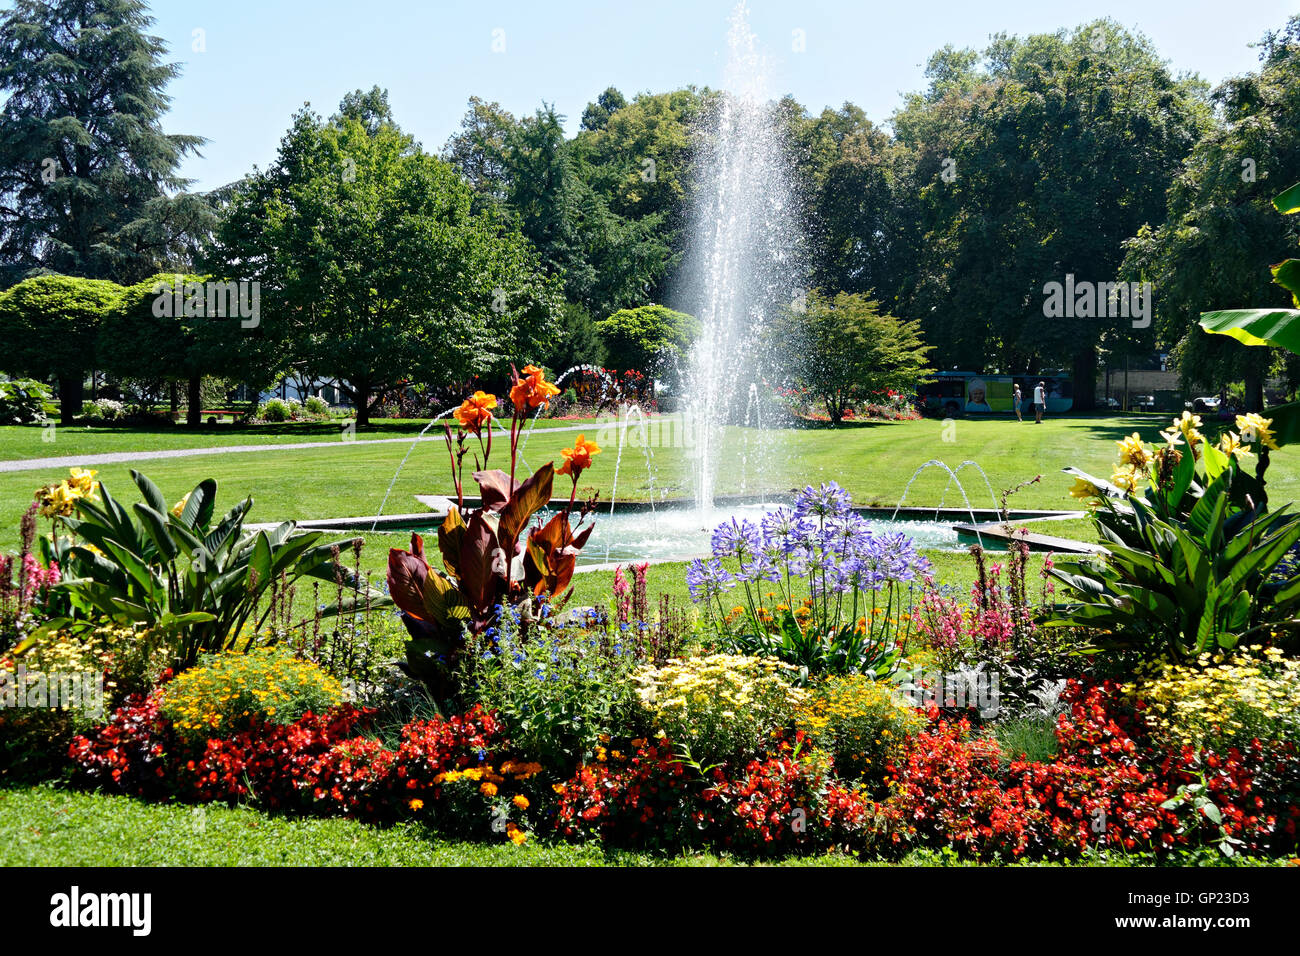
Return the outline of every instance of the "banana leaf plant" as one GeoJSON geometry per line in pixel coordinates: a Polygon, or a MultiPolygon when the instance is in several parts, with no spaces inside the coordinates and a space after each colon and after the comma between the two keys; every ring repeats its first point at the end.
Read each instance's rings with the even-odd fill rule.
{"type": "Polygon", "coordinates": [[[578,478],[600,449],[580,435],[572,448],[563,450],[565,462],[558,472],[549,461],[524,480],[515,478],[519,432],[530,411],[545,405],[558,390],[546,381],[541,370],[528,365],[522,375],[513,371],[510,472],[488,469],[495,396],[476,391],[456,412],[460,432],[454,441],[449,427],[444,431],[457,498],[437,531],[438,568],[430,564],[422,536],[412,533],[411,550],[390,549],[387,578],[390,595],[410,635],[402,668],[427,684],[438,702],[454,700],[457,663],[468,634],[484,634],[495,624],[506,607],[518,614],[526,630],[568,601],[576,560],[594,525],[574,531],[594,507],[594,500],[579,507],[576,523],[572,522],[578,478]],[[480,507],[466,508],[462,475],[468,435],[478,440],[482,466],[470,474],[480,489],[480,507]],[[529,529],[529,522],[551,503],[555,475],[565,473],[573,479],[568,504],[529,529]]]}
{"type": "Polygon", "coordinates": [[[284,522],[268,530],[244,531],[244,520],[254,504],[251,497],[243,500],[214,522],[217,485],[211,478],[200,483],[172,510],[155,484],[141,472],[130,471],[144,499],[127,509],[100,483],[101,503],[84,497],[76,502],[75,515],[58,519],[71,534],[71,539],[55,536],[54,543],[65,577],[56,588],[67,593],[73,616],[51,620],[26,640],[27,647],[45,634],[59,629],[91,626],[105,618],[124,625],[137,625],[174,640],[174,660],[178,669],[192,665],[201,654],[229,649],[242,638],[250,645],[271,610],[261,603],[276,582],[290,583],[304,575],[347,584],[354,590],[363,586],[353,572],[335,561],[339,543],[321,544],[322,531],[297,532],[294,522],[284,522]]]}
{"type": "Polygon", "coordinates": [[[1260,493],[1260,480],[1240,467],[1240,459],[1251,456],[1243,447],[1231,455],[1205,441],[1191,427],[1181,433],[1188,443],[1150,451],[1136,442],[1120,442],[1125,458],[1115,479],[1132,481],[1134,460],[1146,463],[1136,476],[1145,479],[1145,488],[1121,487],[1073,468],[1065,470],[1077,478],[1072,494],[1091,498],[1094,520],[1107,552],[1103,556],[1057,560],[1050,573],[1068,586],[1076,599],[1054,605],[1043,624],[1084,628],[1092,637],[1096,650],[1128,649],[1149,657],[1182,661],[1239,644],[1293,640],[1300,629],[1300,575],[1285,559],[1300,539],[1300,517],[1284,508],[1270,512],[1260,493]]]}

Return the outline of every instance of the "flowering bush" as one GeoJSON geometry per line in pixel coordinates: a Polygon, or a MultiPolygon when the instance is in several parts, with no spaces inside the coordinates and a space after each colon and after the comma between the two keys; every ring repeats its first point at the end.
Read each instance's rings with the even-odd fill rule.
{"type": "Polygon", "coordinates": [[[1300,742],[1300,661],[1287,659],[1277,647],[1264,650],[1243,649],[1211,659],[1208,653],[1195,666],[1164,663],[1124,688],[1127,693],[1143,702],[1145,718],[1154,739],[1172,748],[1205,747],[1222,752],[1231,747],[1246,747],[1252,740],[1300,742]]]}
{"type": "Polygon", "coordinates": [[[1072,468],[1066,470],[1077,478],[1069,493],[1088,502],[1102,539],[1110,546],[1106,555],[1062,563],[1051,572],[1078,596],[1073,603],[1055,607],[1049,624],[1093,628],[1099,649],[1133,651],[1149,659],[1167,659],[1178,662],[1254,640],[1272,630],[1292,635],[1300,608],[1300,572],[1283,572],[1285,555],[1300,541],[1300,515],[1269,510],[1264,481],[1269,451],[1278,447],[1270,421],[1254,413],[1236,418],[1240,433],[1225,431],[1216,447],[1200,433],[1201,418],[1186,412],[1161,434],[1166,444],[1150,448],[1136,434],[1119,442],[1119,462],[1109,483],[1072,468]],[[1245,459],[1260,458],[1253,474],[1244,467],[1245,459]]]}
{"type": "Polygon", "coordinates": [[[876,816],[874,804],[862,794],[838,784],[830,777],[827,763],[784,753],[749,763],[739,775],[730,779],[720,770],[714,770],[710,787],[703,794],[714,841],[734,850],[755,853],[797,849],[859,848],[865,841],[876,816]]]}
{"type": "Polygon", "coordinates": [[[686,748],[695,761],[706,762],[764,754],[792,726],[798,709],[807,699],[807,692],[792,685],[793,668],[773,659],[719,654],[671,662],[661,667],[644,667],[635,676],[640,701],[654,729],[686,748]]]}
{"type": "Polygon", "coordinates": [[[767,513],[759,523],[735,518],[716,527],[712,539],[713,559],[693,561],[686,578],[693,599],[716,610],[718,626],[731,650],[776,657],[801,669],[801,680],[811,673],[872,673],[883,677],[894,669],[897,643],[907,639],[912,624],[911,585],[929,570],[928,560],[918,555],[912,540],[901,534],[880,534],[852,510],[849,494],[832,481],[815,490],[809,485],[797,498],[792,509],[783,507],[767,513]],[[723,610],[722,596],[739,586],[744,590],[744,604],[730,614],[723,610]],[[723,565],[724,559],[734,560],[740,569],[733,573],[723,565]]]}
{"type": "Polygon", "coordinates": [[[460,428],[454,442],[449,424],[444,432],[457,500],[437,532],[441,571],[425,558],[423,538],[412,533],[412,550],[390,549],[387,579],[390,594],[409,633],[404,670],[428,685],[438,702],[457,702],[459,662],[465,648],[464,631],[477,636],[496,624],[503,608],[518,608],[526,625],[564,602],[579,554],[595,525],[574,531],[593,510],[595,502],[582,506],[572,522],[579,478],[602,450],[579,433],[572,448],[562,449],[563,463],[557,470],[549,461],[524,480],[515,479],[522,428],[530,410],[544,408],[559,391],[539,367],[525,366],[522,376],[512,368],[511,405],[513,409],[509,432],[509,471],[489,470],[497,396],[477,390],[454,413],[460,428]],[[544,524],[528,529],[531,518],[551,501],[555,476],[568,475],[572,482],[569,502],[544,524]],[[480,508],[465,510],[463,470],[471,436],[479,446],[478,469],[471,473],[480,490],[480,508]]]}
{"type": "Polygon", "coordinates": [[[125,404],[119,401],[104,398],[84,402],[81,411],[81,418],[106,422],[116,422],[125,419],[127,415],[127,409],[125,404]]]}
{"type": "Polygon", "coordinates": [[[140,797],[166,797],[176,789],[177,783],[169,774],[165,756],[176,747],[170,723],[159,711],[159,692],[146,695],[134,695],[117,708],[108,723],[87,735],[74,737],[68,753],[75,766],[74,779],[84,784],[96,786],[108,791],[140,797]]]}
{"type": "Polygon", "coordinates": [[[514,747],[564,774],[594,754],[601,737],[621,732],[639,715],[631,675],[637,664],[636,649],[621,630],[610,634],[599,619],[532,629],[529,640],[522,637],[516,612],[505,610],[497,625],[474,642],[466,684],[471,697],[503,719],[514,747]]]}
{"type": "Polygon", "coordinates": [[[833,758],[836,775],[843,780],[869,782],[881,780],[886,766],[895,760],[909,738],[924,728],[925,718],[898,694],[898,688],[891,683],[875,681],[864,675],[831,676],[811,686],[808,700],[798,709],[797,724],[815,746],[828,752],[833,758]]]}
{"type": "Polygon", "coordinates": [[[36,534],[36,513],[40,506],[39,502],[31,504],[20,522],[20,551],[16,557],[0,554],[0,650],[22,642],[38,623],[37,618],[49,616],[53,596],[50,589],[61,581],[61,571],[57,560],[51,559],[45,564],[38,560],[33,550],[36,534]]]}
{"type": "Polygon", "coordinates": [[[260,721],[272,723],[291,723],[307,712],[322,713],[342,701],[342,689],[339,682],[318,666],[275,648],[260,648],[244,653],[232,651],[202,657],[199,664],[183,672],[166,686],[160,704],[161,712],[171,721],[178,735],[189,739],[226,735],[260,721]]]}
{"type": "Polygon", "coordinates": [[[633,751],[625,757],[617,750],[612,758],[603,752],[596,763],[582,765],[570,780],[553,786],[559,796],[555,827],[565,837],[598,839],[609,845],[673,849],[698,843],[706,826],[705,812],[696,805],[703,784],[693,770],[676,754],[674,742],[668,739],[647,740],[632,740],[633,751]]]}

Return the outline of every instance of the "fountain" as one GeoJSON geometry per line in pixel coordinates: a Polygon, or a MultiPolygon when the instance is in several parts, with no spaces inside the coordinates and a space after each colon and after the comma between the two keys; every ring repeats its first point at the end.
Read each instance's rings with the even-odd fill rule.
{"type": "Polygon", "coordinates": [[[748,12],[743,2],[732,13],[728,38],[729,58],[724,77],[724,92],[719,96],[710,127],[701,134],[700,176],[687,261],[692,291],[686,297],[703,328],[692,352],[687,378],[689,400],[687,411],[696,437],[692,466],[695,506],[703,515],[712,509],[716,492],[724,427],[741,413],[737,405],[761,351],[765,318],[798,296],[800,238],[781,124],[766,84],[767,68],[748,23],[748,12]]]}
{"type": "Polygon", "coordinates": [[[636,412],[639,429],[638,433],[646,464],[650,509],[653,522],[654,512],[654,475],[652,455],[644,411],[635,402],[621,407],[622,413],[621,420],[616,412],[616,420],[619,424],[619,436],[610,499],[610,514],[614,514],[617,492],[617,486],[623,450],[632,413],[636,412]]]}
{"type": "Polygon", "coordinates": [[[997,497],[993,490],[987,475],[979,464],[972,460],[963,460],[956,469],[951,472],[951,476],[942,493],[935,513],[936,517],[943,508],[948,491],[954,481],[960,481],[957,477],[963,470],[969,467],[975,468],[984,480],[992,502],[992,506],[995,511],[999,510],[999,505],[997,497]]]}
{"type": "MultiPolygon", "coordinates": [[[[939,467],[949,475],[949,485],[945,487],[945,494],[948,487],[955,482],[961,494],[971,519],[971,524],[976,527],[975,535],[983,548],[983,540],[978,530],[978,524],[971,504],[963,486],[953,470],[945,463],[936,459],[931,459],[917,468],[909,479],[891,517],[891,521],[896,519],[901,508],[912,485],[921,474],[931,467],[939,467]]],[[[936,508],[935,518],[937,521],[940,508],[936,508]]],[[[962,467],[968,464],[964,462],[962,467]]],[[[990,485],[990,494],[992,490],[990,485]]]]}

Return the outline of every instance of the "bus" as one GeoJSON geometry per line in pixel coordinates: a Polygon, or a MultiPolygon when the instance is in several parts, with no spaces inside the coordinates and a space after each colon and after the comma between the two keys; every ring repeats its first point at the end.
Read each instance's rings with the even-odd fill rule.
{"type": "Polygon", "coordinates": [[[1043,382],[1046,395],[1046,410],[1049,414],[1067,412],[1073,407],[1072,384],[1069,377],[1057,371],[1044,372],[1036,376],[987,374],[965,371],[943,371],[935,374],[932,381],[917,385],[923,412],[950,418],[962,414],[1013,414],[1014,386],[1019,383],[1022,395],[1022,413],[1032,414],[1033,391],[1038,382],[1043,382]]]}

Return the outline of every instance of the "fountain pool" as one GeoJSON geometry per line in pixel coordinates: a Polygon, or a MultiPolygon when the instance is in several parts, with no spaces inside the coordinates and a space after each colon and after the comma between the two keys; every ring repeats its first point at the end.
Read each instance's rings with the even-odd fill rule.
{"type": "MultiPolygon", "coordinates": [[[[652,506],[644,501],[617,505],[612,513],[602,509],[588,521],[595,520],[595,528],[579,558],[578,568],[649,561],[683,561],[709,554],[712,529],[732,517],[757,520],[775,505],[770,497],[765,504],[757,501],[718,501],[710,511],[700,512],[691,501],[667,501],[652,506]]],[[[975,535],[956,530],[956,524],[970,521],[976,514],[984,521],[997,521],[999,515],[987,509],[905,509],[899,514],[893,509],[857,508],[880,532],[903,532],[915,540],[917,548],[960,553],[978,541],[975,535]]],[[[445,500],[432,495],[425,502],[436,509],[433,514],[392,516],[380,533],[392,533],[396,539],[417,531],[427,536],[434,534],[443,517],[436,503],[445,500]]],[[[1012,512],[1009,517],[1017,525],[1061,515],[1053,512],[1012,512]]],[[[337,522],[303,522],[305,528],[351,530],[345,519],[337,522]]],[[[987,551],[1005,550],[1005,543],[987,535],[980,542],[987,551]]],[[[543,510],[538,516],[544,521],[552,512],[543,510]]]]}

